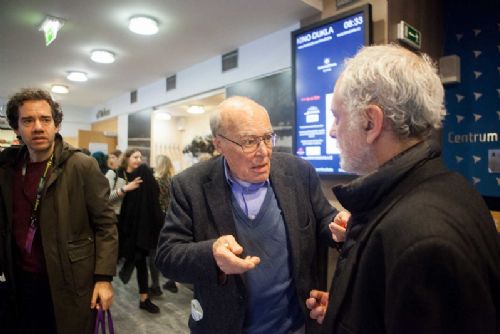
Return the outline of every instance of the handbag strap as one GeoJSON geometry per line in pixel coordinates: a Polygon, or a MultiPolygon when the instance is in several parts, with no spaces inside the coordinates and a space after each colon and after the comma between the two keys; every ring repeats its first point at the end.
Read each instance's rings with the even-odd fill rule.
{"type": "Polygon", "coordinates": [[[104,334],[106,333],[105,328],[105,320],[103,312],[104,311],[100,308],[98,308],[97,311],[96,319],[94,329],[94,334],[99,334],[99,325],[100,325],[102,329],[102,333],[104,334]]]}
{"type": "Polygon", "coordinates": [[[114,334],[114,327],[112,318],[110,310],[104,311],[102,308],[98,307],[96,318],[94,330],[94,334],[99,334],[99,326],[101,327],[102,333],[102,334],[106,334],[106,324],[105,313],[107,313],[108,323],[107,322],[107,327],[109,331],[109,334],[114,334]]]}
{"type": "Polygon", "coordinates": [[[113,322],[110,310],[109,308],[106,312],[107,312],[108,320],[108,324],[109,334],[114,334],[114,329],[113,322]]]}

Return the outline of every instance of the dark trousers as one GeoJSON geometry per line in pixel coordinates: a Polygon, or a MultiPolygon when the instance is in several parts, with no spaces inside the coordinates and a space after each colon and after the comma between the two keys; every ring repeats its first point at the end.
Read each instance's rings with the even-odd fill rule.
{"type": "Polygon", "coordinates": [[[16,277],[17,289],[17,300],[19,304],[20,317],[17,321],[17,325],[18,333],[29,334],[53,334],[57,333],[54,311],[48,279],[45,274],[22,272],[18,272],[16,277]]]}
{"type": "Polygon", "coordinates": [[[136,255],[136,259],[135,263],[137,280],[138,285],[140,294],[148,293],[149,292],[148,281],[148,270],[147,266],[146,255],[142,253],[137,253],[136,255]]]}
{"type": "Polygon", "coordinates": [[[16,324],[15,317],[15,302],[16,298],[12,298],[11,293],[12,288],[8,282],[4,282],[0,281],[0,321],[2,333],[15,333],[16,324]]]}
{"type": "Polygon", "coordinates": [[[119,275],[123,282],[127,284],[130,278],[133,271],[134,267],[136,268],[136,276],[140,294],[147,293],[149,292],[148,281],[148,275],[147,260],[148,252],[141,250],[136,250],[135,255],[133,259],[126,259],[120,271],[119,275]]]}
{"type": "Polygon", "coordinates": [[[151,287],[154,288],[158,288],[160,287],[159,282],[159,272],[155,265],[156,249],[157,248],[154,248],[150,250],[148,257],[148,262],[151,279],[152,282],[151,287]]]}

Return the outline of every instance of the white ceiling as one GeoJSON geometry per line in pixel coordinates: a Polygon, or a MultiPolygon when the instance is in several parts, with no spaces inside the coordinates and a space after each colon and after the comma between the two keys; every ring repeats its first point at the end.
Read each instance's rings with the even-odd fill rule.
{"type": "Polygon", "coordinates": [[[83,0],[0,0],[0,98],[6,99],[22,87],[40,87],[49,89],[52,84],[63,84],[69,86],[70,94],[58,96],[58,100],[65,106],[89,108],[168,76],[197,63],[233,50],[242,45],[316,14],[319,12],[301,0],[83,0]],[[156,35],[142,37],[127,30],[128,18],[139,14],[153,16],[160,21],[160,32],[156,35]],[[46,15],[62,18],[66,21],[56,40],[49,47],[45,46],[42,32],[37,30],[46,15]],[[116,53],[118,59],[112,64],[96,64],[89,59],[90,51],[97,48],[106,48],[116,53]],[[66,78],[66,71],[77,70],[87,72],[89,80],[83,83],[70,82],[66,78]]]}

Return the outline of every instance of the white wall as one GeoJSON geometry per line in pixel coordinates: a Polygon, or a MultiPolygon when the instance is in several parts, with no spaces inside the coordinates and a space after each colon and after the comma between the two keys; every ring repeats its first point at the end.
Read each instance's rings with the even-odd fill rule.
{"type": "MultiPolygon", "coordinates": [[[[290,32],[299,28],[299,22],[274,33],[247,44],[239,47],[239,67],[222,73],[221,68],[221,55],[194,65],[177,73],[177,89],[167,92],[165,88],[165,78],[142,87],[138,88],[138,101],[131,105],[129,93],[122,95],[95,107],[86,113],[93,123],[97,120],[95,116],[98,110],[105,108],[110,109],[110,116],[98,120],[102,120],[113,117],[118,117],[118,148],[123,151],[128,147],[128,114],[166,104],[210,91],[223,88],[228,85],[238,82],[276,72],[291,67],[290,32]]],[[[185,131],[179,132],[175,124],[175,118],[169,121],[157,121],[153,119],[151,136],[152,140],[151,163],[154,167],[154,157],[159,154],[167,154],[172,159],[177,170],[182,170],[191,164],[181,152],[184,147],[197,135],[205,135],[210,133],[209,124],[209,113],[196,117],[186,117],[185,131]]]]}
{"type": "MultiPolygon", "coordinates": [[[[192,156],[181,153],[185,146],[191,143],[192,139],[197,136],[205,137],[210,134],[209,120],[212,110],[201,115],[181,117],[173,117],[170,121],[159,120],[155,119],[153,114],[151,133],[152,142],[151,155],[151,165],[155,167],[155,160],[157,155],[162,154],[169,156],[172,161],[177,172],[178,172],[192,165],[194,161],[192,156]]],[[[166,107],[165,111],[169,111],[166,107]]]]}
{"type": "Polygon", "coordinates": [[[60,134],[64,137],[78,137],[78,130],[91,130],[91,118],[88,109],[75,107],[65,106],[61,105],[63,110],[63,120],[61,124],[60,134]]]}
{"type": "Polygon", "coordinates": [[[128,146],[128,116],[127,114],[123,114],[118,116],[117,128],[118,136],[118,143],[117,148],[121,150],[122,152],[126,150],[128,146]]]}
{"type": "Polygon", "coordinates": [[[181,144],[182,148],[191,143],[192,139],[197,136],[204,137],[211,134],[209,123],[211,113],[207,112],[207,113],[200,115],[195,116],[197,117],[188,117],[186,122],[185,131],[183,132],[181,144]]]}
{"type": "MultiPolygon", "coordinates": [[[[95,106],[91,112],[92,121],[96,121],[95,115],[99,109],[106,108],[112,110],[107,118],[138,111],[161,105],[205,92],[224,87],[230,84],[282,70],[291,67],[290,32],[299,28],[299,22],[286,28],[247,44],[239,47],[239,67],[223,73],[221,73],[221,57],[219,56],[209,59],[177,73],[177,88],[169,92],[165,92],[165,78],[138,89],[138,101],[130,105],[129,93],[115,98],[101,105],[95,106]]],[[[119,136],[128,136],[119,129],[119,136]]]]}
{"type": "Polygon", "coordinates": [[[156,156],[161,154],[166,155],[171,159],[176,170],[179,171],[183,169],[182,162],[182,147],[180,143],[182,138],[182,132],[179,131],[177,127],[176,118],[167,121],[165,120],[157,120],[153,114],[151,133],[152,142],[151,143],[151,164],[154,168],[156,165],[156,156]]]}

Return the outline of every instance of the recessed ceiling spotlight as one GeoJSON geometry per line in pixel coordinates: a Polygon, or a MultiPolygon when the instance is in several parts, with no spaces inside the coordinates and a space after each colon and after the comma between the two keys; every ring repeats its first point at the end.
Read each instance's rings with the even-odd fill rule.
{"type": "Polygon", "coordinates": [[[145,16],[134,16],[129,20],[129,24],[128,26],[129,30],[135,33],[143,35],[153,35],[157,33],[159,29],[157,20],[153,18],[145,16]]]}
{"type": "Polygon", "coordinates": [[[51,90],[52,93],[61,94],[65,94],[69,93],[69,90],[67,86],[63,85],[58,85],[58,84],[56,85],[52,85],[51,90]]]}
{"type": "Polygon", "coordinates": [[[87,74],[85,72],[77,71],[70,71],[69,73],[68,71],[67,79],[71,81],[82,82],[84,82],[88,80],[87,74]]]}
{"type": "Polygon", "coordinates": [[[192,105],[194,106],[190,106],[187,110],[188,113],[193,114],[202,114],[206,111],[205,110],[203,106],[192,105]]]}
{"type": "Polygon", "coordinates": [[[171,119],[171,115],[167,112],[157,112],[155,116],[156,119],[158,120],[162,120],[167,121],[171,119]]]}
{"type": "Polygon", "coordinates": [[[104,63],[108,64],[109,63],[113,63],[115,60],[115,55],[113,52],[106,50],[93,50],[91,53],[91,60],[98,63],[104,63]]]}

